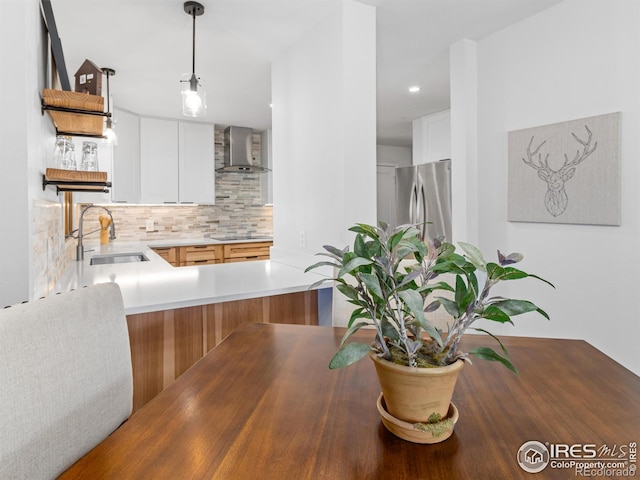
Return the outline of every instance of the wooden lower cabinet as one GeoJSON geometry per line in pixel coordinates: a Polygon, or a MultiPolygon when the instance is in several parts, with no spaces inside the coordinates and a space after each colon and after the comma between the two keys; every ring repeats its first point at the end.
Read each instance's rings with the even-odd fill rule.
{"type": "Polygon", "coordinates": [[[179,262],[178,247],[155,247],[151,249],[162,257],[166,261],[175,267],[179,266],[179,262]]]}
{"type": "Polygon", "coordinates": [[[137,410],[153,398],[241,324],[251,322],[280,323],[312,325],[318,325],[317,308],[317,291],[302,292],[169,310],[139,314],[127,315],[131,348],[134,384],[133,412],[137,410]]]}
{"type": "Polygon", "coordinates": [[[223,263],[223,245],[197,245],[195,246],[191,246],[179,247],[179,266],[186,266],[210,264],[223,263]]]}
{"type": "Polygon", "coordinates": [[[224,247],[224,263],[257,260],[264,260],[270,258],[270,248],[273,244],[273,242],[255,242],[247,243],[225,244],[224,247]]]}
{"type": "Polygon", "coordinates": [[[157,253],[166,261],[175,267],[200,265],[258,260],[268,260],[270,257],[270,248],[274,243],[269,241],[267,242],[247,242],[231,244],[212,244],[166,247],[153,247],[152,249],[157,253]]]}

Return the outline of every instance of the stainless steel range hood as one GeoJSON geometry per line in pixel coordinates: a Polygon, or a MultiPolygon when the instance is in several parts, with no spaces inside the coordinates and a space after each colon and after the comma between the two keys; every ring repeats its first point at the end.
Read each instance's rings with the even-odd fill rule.
{"type": "Polygon", "coordinates": [[[221,172],[248,173],[259,173],[269,171],[269,169],[261,165],[260,158],[254,158],[252,155],[252,129],[244,127],[229,126],[224,131],[224,166],[216,171],[221,172]]]}

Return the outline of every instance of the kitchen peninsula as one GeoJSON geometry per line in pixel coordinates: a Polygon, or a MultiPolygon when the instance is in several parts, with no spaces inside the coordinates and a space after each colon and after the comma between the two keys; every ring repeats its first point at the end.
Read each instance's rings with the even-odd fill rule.
{"type": "Polygon", "coordinates": [[[223,240],[204,239],[199,241],[159,241],[140,243],[114,243],[106,245],[87,246],[83,260],[71,262],[56,285],[55,291],[66,291],[105,282],[115,282],[120,286],[129,328],[134,376],[134,411],[148,402],[242,323],[254,322],[317,325],[319,303],[318,290],[309,291],[308,287],[323,277],[315,273],[305,273],[301,270],[272,260],[267,260],[175,267],[165,261],[153,248],[197,244],[208,245],[225,244],[223,240]],[[126,253],[140,255],[149,260],[135,262],[91,265],[92,257],[126,253]]]}

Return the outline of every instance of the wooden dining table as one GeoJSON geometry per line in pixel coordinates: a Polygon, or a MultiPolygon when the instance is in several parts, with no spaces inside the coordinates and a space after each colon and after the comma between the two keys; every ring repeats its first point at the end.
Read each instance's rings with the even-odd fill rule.
{"type": "MultiPolygon", "coordinates": [[[[223,479],[227,480],[376,479],[477,479],[574,479],[589,474],[589,478],[625,478],[623,469],[611,470],[612,465],[635,471],[635,444],[640,441],[640,378],[582,340],[501,337],[521,377],[494,362],[475,360],[463,368],[452,400],[460,414],[452,436],[443,442],[429,445],[410,443],[395,436],[383,426],[375,404],[381,390],[371,361],[367,358],[342,370],[328,370],[328,363],[340,342],[345,329],[328,327],[250,323],[241,326],[62,475],[61,479],[223,479]],[[521,465],[524,444],[544,445],[549,452],[547,466],[538,473],[527,473],[521,465]],[[606,467],[577,465],[594,460],[593,451],[606,467]]],[[[488,336],[466,335],[463,350],[494,342],[488,336]]],[[[361,330],[355,336],[361,341],[372,339],[373,332],[361,330]]]]}

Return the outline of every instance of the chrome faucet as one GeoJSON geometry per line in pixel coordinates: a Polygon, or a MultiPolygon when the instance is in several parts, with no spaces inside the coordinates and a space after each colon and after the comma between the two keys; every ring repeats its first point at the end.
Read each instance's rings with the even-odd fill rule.
{"type": "MultiPolygon", "coordinates": [[[[84,215],[89,209],[94,208],[100,208],[104,210],[109,216],[111,220],[110,226],[110,230],[109,239],[112,240],[116,239],[115,232],[115,224],[110,210],[98,205],[89,205],[84,207],[80,215],[78,225],[78,237],[77,235],[78,243],[76,249],[76,260],[81,262],[84,258],[84,250],[82,242],[83,238],[83,219],[84,215]]],[[[95,230],[90,232],[84,235],[88,235],[97,231],[100,231],[102,228],[95,230]]]]}

